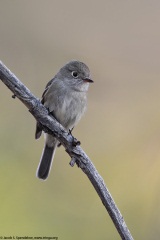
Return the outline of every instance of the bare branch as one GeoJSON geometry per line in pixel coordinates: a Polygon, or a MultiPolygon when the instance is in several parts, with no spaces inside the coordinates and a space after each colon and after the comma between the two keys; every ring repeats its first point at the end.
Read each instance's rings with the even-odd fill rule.
{"type": "Polygon", "coordinates": [[[22,84],[18,78],[0,61],[0,78],[3,82],[13,93],[13,98],[17,97],[26,106],[37,121],[41,123],[43,130],[48,133],[54,135],[65,148],[67,153],[70,155],[71,159],[70,165],[72,166],[76,163],[88,177],[98,194],[101,200],[108,212],[112,220],[120,235],[122,240],[133,240],[133,239],[122,216],[106,186],[102,178],[89,158],[86,154],[78,144],[79,142],[60,125],[54,118],[49,115],[48,111],[34,95],[30,91],[24,84],[22,84]]]}

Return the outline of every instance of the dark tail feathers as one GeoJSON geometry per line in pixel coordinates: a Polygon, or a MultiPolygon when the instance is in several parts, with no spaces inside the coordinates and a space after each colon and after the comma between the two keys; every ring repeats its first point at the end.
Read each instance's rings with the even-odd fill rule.
{"type": "Polygon", "coordinates": [[[56,147],[56,145],[53,147],[48,147],[46,144],[40,161],[37,171],[37,177],[43,180],[46,180],[49,174],[51,166],[53,155],[55,151],[56,147]]]}

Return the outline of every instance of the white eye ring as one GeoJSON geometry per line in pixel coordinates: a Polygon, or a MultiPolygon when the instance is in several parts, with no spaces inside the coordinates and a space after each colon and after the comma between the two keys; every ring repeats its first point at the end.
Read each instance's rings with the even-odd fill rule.
{"type": "Polygon", "coordinates": [[[72,73],[71,73],[74,78],[77,78],[78,76],[78,72],[76,71],[72,71],[72,73]]]}

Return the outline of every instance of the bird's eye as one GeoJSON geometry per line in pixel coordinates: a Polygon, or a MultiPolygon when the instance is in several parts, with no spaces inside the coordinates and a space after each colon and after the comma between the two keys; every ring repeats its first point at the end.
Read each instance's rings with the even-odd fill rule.
{"type": "Polygon", "coordinates": [[[71,72],[73,73],[71,73],[74,78],[77,78],[78,76],[78,72],[74,71],[71,72]]]}

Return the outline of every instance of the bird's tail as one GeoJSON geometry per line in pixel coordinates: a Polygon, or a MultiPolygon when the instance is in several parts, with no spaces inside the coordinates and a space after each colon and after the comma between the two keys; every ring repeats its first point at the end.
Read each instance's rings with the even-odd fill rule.
{"type": "Polygon", "coordinates": [[[53,159],[57,145],[57,141],[56,141],[53,147],[51,147],[47,146],[47,144],[45,145],[42,155],[37,171],[37,177],[43,180],[46,180],[49,174],[51,167],[53,159]]]}

